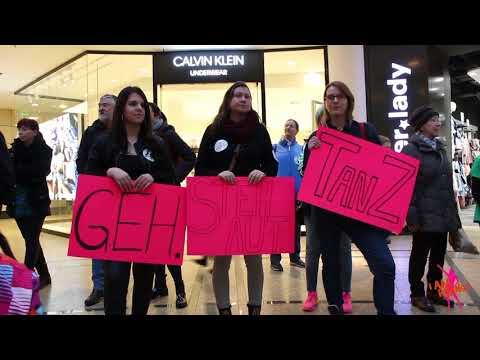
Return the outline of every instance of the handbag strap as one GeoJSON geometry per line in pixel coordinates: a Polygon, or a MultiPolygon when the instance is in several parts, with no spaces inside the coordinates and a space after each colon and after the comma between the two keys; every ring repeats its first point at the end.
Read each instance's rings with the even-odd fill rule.
{"type": "Polygon", "coordinates": [[[233,170],[235,167],[239,156],[240,148],[240,144],[237,144],[234,150],[234,154],[228,169],[228,171],[233,172],[233,170]]]}

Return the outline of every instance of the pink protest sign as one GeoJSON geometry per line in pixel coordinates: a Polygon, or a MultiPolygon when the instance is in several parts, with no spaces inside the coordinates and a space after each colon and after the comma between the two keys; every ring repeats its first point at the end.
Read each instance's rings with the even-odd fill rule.
{"type": "Polygon", "coordinates": [[[278,253],[294,253],[295,202],[294,185],[294,179],[289,177],[277,178],[265,178],[257,185],[248,185],[248,179],[244,177],[236,177],[236,185],[229,185],[217,177],[195,177],[187,179],[187,254],[192,255],[254,255],[278,253]]]}
{"type": "Polygon", "coordinates": [[[312,150],[299,193],[298,198],[305,202],[316,206],[375,226],[399,234],[402,230],[411,200],[419,165],[419,161],[404,154],[397,153],[392,150],[328,128],[321,128],[318,133],[321,145],[318,149],[312,150]]]}
{"type": "Polygon", "coordinates": [[[185,189],[175,186],[154,184],[143,192],[123,193],[111,178],[80,175],[73,214],[71,233],[68,252],[69,256],[143,263],[181,265],[183,261],[186,222],[185,217],[185,189]]]}

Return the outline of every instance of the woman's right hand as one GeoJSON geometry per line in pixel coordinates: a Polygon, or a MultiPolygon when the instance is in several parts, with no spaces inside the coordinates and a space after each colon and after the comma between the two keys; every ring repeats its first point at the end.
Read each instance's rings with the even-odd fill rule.
{"type": "Polygon", "coordinates": [[[230,171],[224,171],[217,175],[221,178],[226,182],[231,185],[235,184],[235,175],[230,171]]]}
{"type": "Polygon", "coordinates": [[[308,143],[308,149],[311,150],[312,148],[315,149],[319,147],[320,147],[321,144],[320,141],[317,136],[313,136],[308,143]]]}
{"type": "Polygon", "coordinates": [[[119,186],[123,192],[132,192],[136,189],[134,183],[128,174],[123,170],[119,168],[111,168],[107,170],[107,176],[112,178],[119,186]]]}

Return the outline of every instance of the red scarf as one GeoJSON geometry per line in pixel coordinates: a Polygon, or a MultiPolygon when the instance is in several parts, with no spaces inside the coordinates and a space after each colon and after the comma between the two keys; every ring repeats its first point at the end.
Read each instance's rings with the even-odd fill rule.
{"type": "Polygon", "coordinates": [[[258,119],[254,112],[250,112],[244,120],[238,123],[235,123],[229,119],[222,122],[222,132],[226,135],[232,138],[233,142],[237,144],[243,144],[248,143],[251,139],[258,123],[259,123],[258,119]]]}

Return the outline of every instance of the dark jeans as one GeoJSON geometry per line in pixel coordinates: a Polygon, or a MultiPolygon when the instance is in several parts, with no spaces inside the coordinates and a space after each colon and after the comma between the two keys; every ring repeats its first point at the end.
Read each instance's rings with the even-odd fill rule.
{"type": "MultiPolygon", "coordinates": [[[[126,315],[126,303],[132,263],[112,261],[105,261],[104,268],[104,302],[106,315],[126,315]]],[[[134,280],[132,306],[132,315],[147,315],[151,297],[151,286],[153,281],[154,269],[154,265],[138,263],[133,263],[133,276],[134,280]]]]}
{"type": "Polygon", "coordinates": [[[24,264],[30,269],[36,269],[40,277],[50,277],[48,268],[40,242],[40,235],[45,217],[29,216],[30,217],[17,218],[15,219],[18,226],[25,241],[26,249],[24,264]]]}
{"type": "MultiPolygon", "coordinates": [[[[306,269],[307,291],[310,292],[316,292],[317,288],[319,261],[321,254],[321,246],[318,225],[318,223],[310,220],[310,216],[305,215],[305,219],[307,243],[306,250],[306,269]]],[[[340,246],[339,259],[341,271],[340,271],[342,291],[343,292],[351,293],[352,265],[351,241],[343,231],[340,240],[340,246]]]]}
{"type": "Polygon", "coordinates": [[[341,265],[339,259],[342,231],[346,233],[364,256],[373,275],[373,298],[378,313],[382,315],[394,315],[395,263],[385,240],[389,234],[388,232],[364,223],[339,215],[312,206],[311,220],[317,222],[319,239],[323,265],[322,276],[327,300],[329,304],[337,305],[340,309],[343,304],[341,280],[341,265]]]}
{"type": "MultiPolygon", "coordinates": [[[[297,223],[296,222],[295,233],[295,246],[294,250],[295,252],[290,254],[290,261],[298,261],[300,258],[300,253],[301,247],[300,243],[301,229],[301,224],[297,223]]],[[[281,254],[271,254],[270,258],[271,262],[271,264],[280,264],[281,260],[281,254]]]]}
{"type": "MultiPolygon", "coordinates": [[[[175,285],[176,293],[177,295],[181,294],[185,294],[184,283],[182,277],[181,266],[171,265],[167,265],[170,273],[174,281],[175,285]]],[[[156,265],[155,268],[155,278],[154,289],[162,289],[167,288],[166,280],[166,276],[165,265],[156,265]]]]}
{"type": "Polygon", "coordinates": [[[413,234],[412,249],[409,262],[409,280],[412,297],[421,297],[425,296],[425,287],[422,281],[429,252],[430,256],[427,277],[427,287],[430,283],[433,290],[435,287],[435,281],[441,282],[443,275],[442,270],[438,268],[438,265],[443,268],[447,245],[448,233],[417,232],[413,234]]]}

